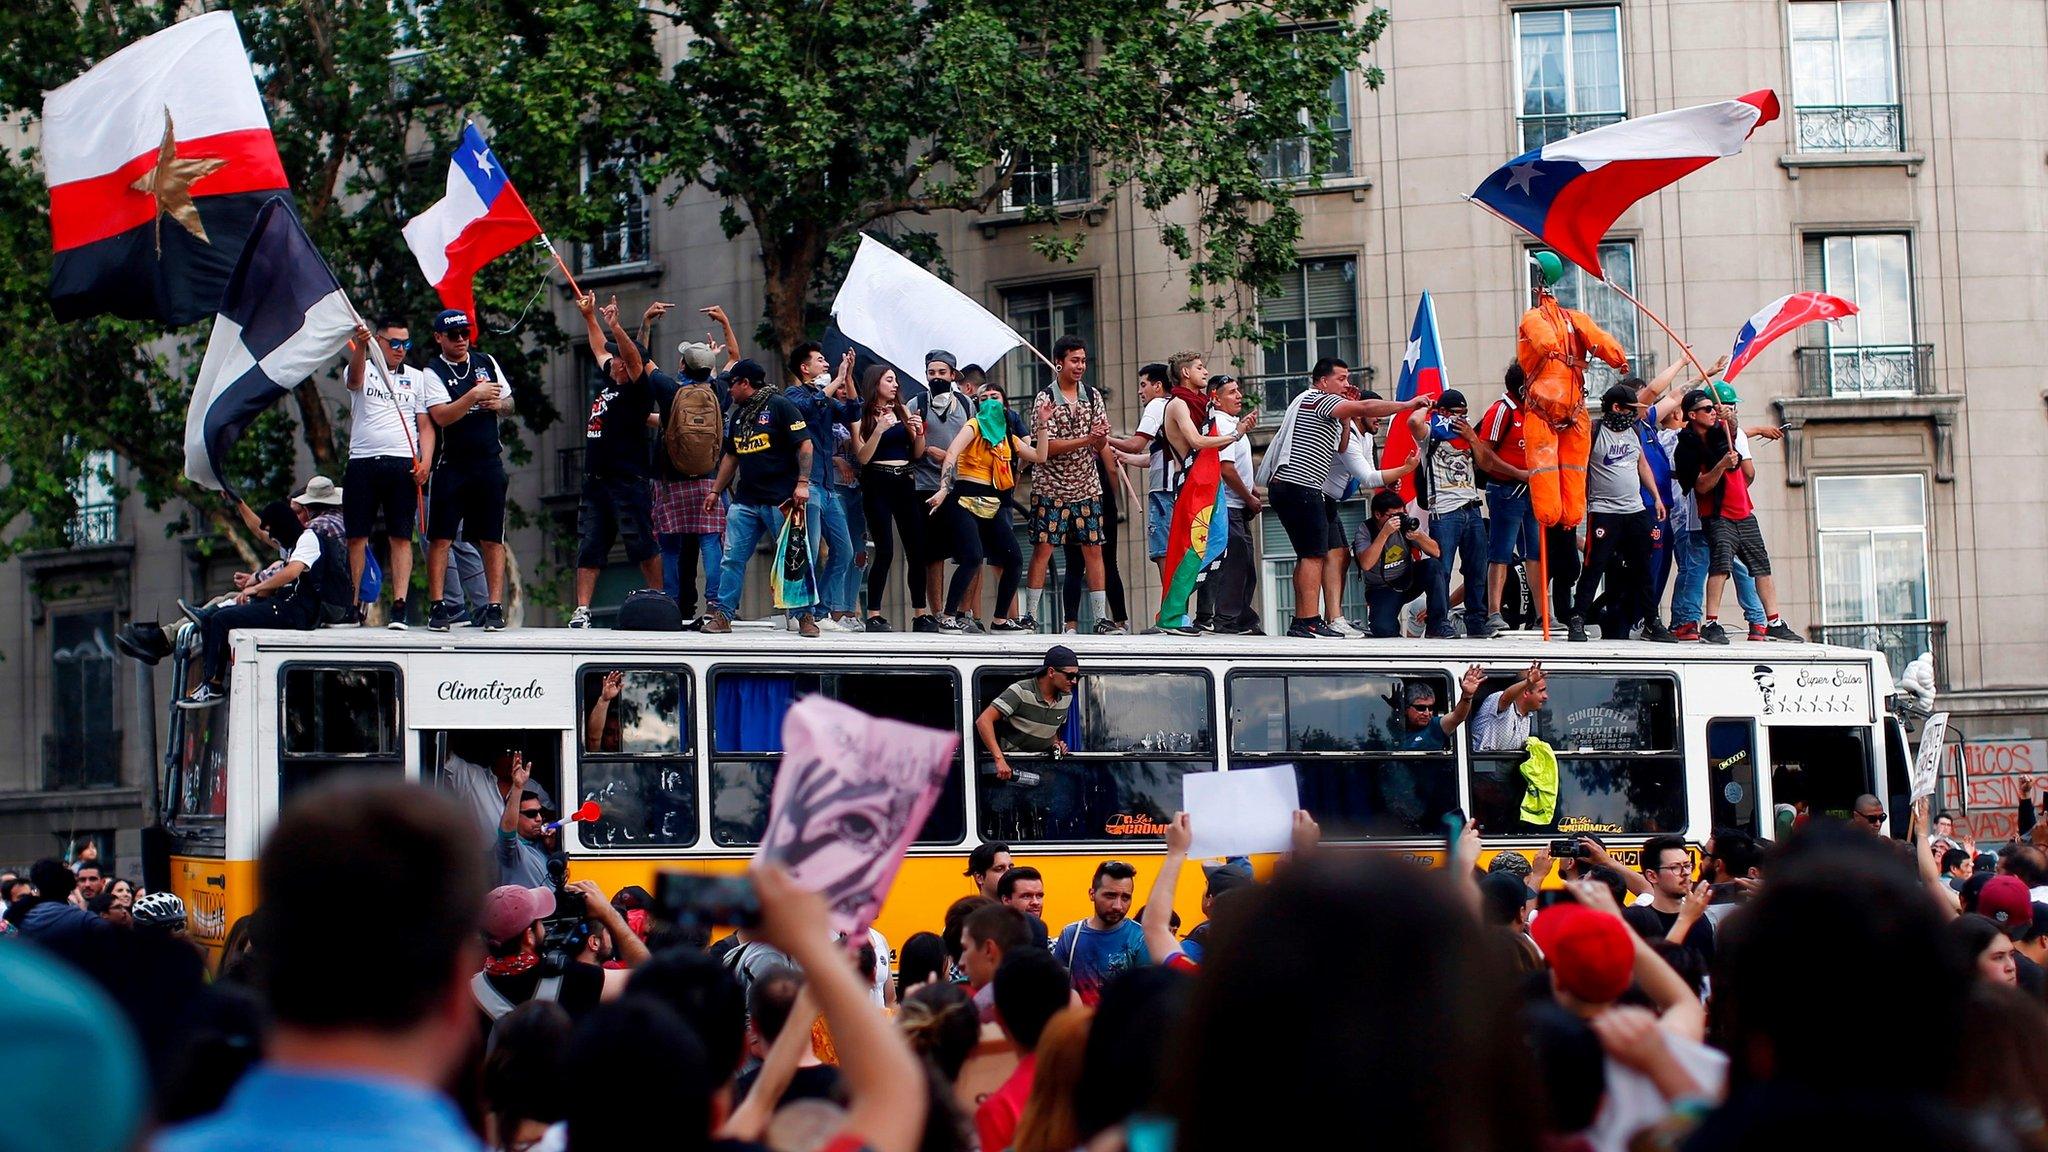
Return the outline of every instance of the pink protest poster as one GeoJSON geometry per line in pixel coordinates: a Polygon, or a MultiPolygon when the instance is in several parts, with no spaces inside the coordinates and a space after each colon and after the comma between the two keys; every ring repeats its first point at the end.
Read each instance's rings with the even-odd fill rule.
{"type": "Polygon", "coordinates": [[[811,695],[790,707],[783,724],[783,759],[775,777],[768,822],[758,857],[785,867],[800,886],[826,896],[834,932],[861,939],[881,907],[909,845],[940,794],[958,741],[958,734],[873,717],[820,695],[811,695]]]}

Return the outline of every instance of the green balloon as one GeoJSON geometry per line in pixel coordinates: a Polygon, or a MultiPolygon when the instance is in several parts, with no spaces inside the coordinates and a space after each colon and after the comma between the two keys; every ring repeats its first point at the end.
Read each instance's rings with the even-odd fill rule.
{"type": "Polygon", "coordinates": [[[1540,270],[1543,284],[1547,287],[1556,285],[1561,279],[1564,273],[1562,261],[1555,253],[1545,250],[1540,250],[1533,253],[1532,259],[1540,270]]]}

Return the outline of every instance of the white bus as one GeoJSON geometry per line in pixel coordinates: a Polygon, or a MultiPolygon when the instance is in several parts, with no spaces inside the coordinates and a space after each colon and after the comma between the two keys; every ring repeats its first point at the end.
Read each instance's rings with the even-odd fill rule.
{"type": "MultiPolygon", "coordinates": [[[[970,849],[997,840],[1046,875],[1048,924],[1086,915],[1087,878],[1098,859],[1155,857],[1186,773],[1286,764],[1297,770],[1301,798],[1330,841],[1439,855],[1446,813],[1461,809],[1480,825],[1487,849],[1533,849],[1574,832],[1596,832],[1625,864],[1651,834],[1676,833],[1699,846],[1720,826],[1773,837],[1775,806],[1844,816],[1860,793],[1889,797],[1906,786],[1904,733],[1887,706],[1894,687],[1882,653],[1814,645],[1548,644],[1527,633],[1484,641],[883,634],[809,640],[758,625],[727,635],[551,630],[425,632],[348,629],[237,632],[227,702],[210,710],[172,711],[158,798],[173,887],[191,907],[197,937],[215,946],[256,901],[252,872],[261,838],[284,802],[311,782],[342,770],[446,784],[517,751],[561,810],[595,798],[604,818],[563,829],[569,872],[604,886],[649,885],[657,868],[737,869],[752,855],[764,825],[788,702],[818,691],[872,713],[959,732],[952,778],[912,849],[878,925],[892,941],[939,927],[946,905],[972,890],[962,874],[970,849]],[[1442,709],[1453,705],[1464,670],[1481,664],[1490,694],[1540,659],[1550,691],[1532,731],[1558,754],[1560,787],[1552,820],[1535,826],[1521,820],[1524,751],[1474,752],[1466,727],[1443,747],[1404,738],[1403,701],[1426,684],[1442,709]],[[1007,684],[1035,673],[1048,646],[1063,642],[1077,652],[1083,674],[1066,734],[1069,756],[1030,763],[1034,786],[996,781],[971,727],[975,716],[1007,684]],[[585,730],[606,673],[618,671],[623,686],[601,729],[585,730]]],[[[180,690],[197,682],[196,645],[186,636],[171,663],[180,690]]],[[[1201,874],[1192,868],[1176,907],[1196,908],[1201,874]]]]}

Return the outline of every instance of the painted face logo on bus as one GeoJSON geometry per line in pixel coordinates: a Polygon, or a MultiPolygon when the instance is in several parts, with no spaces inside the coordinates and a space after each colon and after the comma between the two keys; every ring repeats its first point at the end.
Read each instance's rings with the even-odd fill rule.
{"type": "Polygon", "coordinates": [[[1776,678],[1774,668],[1768,665],[1757,665],[1753,667],[1752,678],[1763,699],[1763,713],[1768,715],[1775,713],[1775,702],[1776,678]]]}

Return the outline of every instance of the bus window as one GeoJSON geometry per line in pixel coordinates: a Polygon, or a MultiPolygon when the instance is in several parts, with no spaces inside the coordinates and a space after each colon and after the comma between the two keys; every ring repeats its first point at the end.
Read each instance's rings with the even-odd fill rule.
{"type": "Polygon", "coordinates": [[[690,682],[687,672],[670,669],[613,669],[585,667],[580,678],[581,715],[585,718],[577,737],[580,749],[578,782],[581,801],[596,801],[603,814],[597,821],[574,825],[582,847],[593,849],[694,845],[698,832],[695,761],[691,755],[690,682]]]}
{"type": "Polygon", "coordinates": [[[1774,726],[1769,733],[1774,803],[1793,805],[1801,815],[1850,818],[1856,797],[1873,791],[1868,731],[1860,727],[1829,727],[1774,726]]]}
{"type": "MultiPolygon", "coordinates": [[[[177,758],[162,793],[168,823],[175,840],[174,851],[182,855],[225,856],[224,826],[228,794],[226,779],[231,699],[223,699],[219,706],[203,709],[170,709],[168,738],[177,758]]],[[[173,682],[179,696],[189,695],[203,679],[195,641],[186,641],[173,660],[173,682]]]]}
{"type": "MultiPolygon", "coordinates": [[[[1470,773],[1473,817],[1485,833],[1496,835],[1551,836],[1579,832],[1638,834],[1684,831],[1687,825],[1684,763],[1678,744],[1676,685],[1669,677],[1553,672],[1547,676],[1548,700],[1532,717],[1531,736],[1549,746],[1556,759],[1557,793],[1554,804],[1524,809],[1528,778],[1541,778],[1544,766],[1522,746],[1498,750],[1473,748],[1470,773]]],[[[1508,677],[1492,677],[1480,692],[1476,709],[1488,706],[1491,697],[1512,682],[1508,677]]]]}
{"type": "Polygon", "coordinates": [[[1428,728],[1452,696],[1449,678],[1440,674],[1408,677],[1355,673],[1259,673],[1235,674],[1228,679],[1231,762],[1233,769],[1292,763],[1296,771],[1302,807],[1314,816],[1329,839],[1416,837],[1440,831],[1443,817],[1457,806],[1456,758],[1440,728],[1428,728]],[[1411,699],[1419,706],[1411,715],[1406,705],[1411,699]],[[1410,715],[1418,718],[1412,735],[1410,715]]]}
{"type": "Polygon", "coordinates": [[[282,670],[279,798],[280,804],[311,783],[338,771],[357,770],[403,775],[403,757],[399,734],[398,671],[390,667],[327,667],[293,664],[282,670]]]}
{"type": "MultiPolygon", "coordinates": [[[[1214,769],[1215,736],[1208,678],[1198,673],[1084,672],[1061,736],[1069,751],[1065,757],[1006,755],[1018,776],[1009,782],[997,780],[993,762],[975,740],[981,837],[1009,842],[1155,839],[1163,836],[1163,826],[1181,806],[1181,778],[1188,772],[1214,769]]],[[[1036,669],[979,672],[976,685],[976,715],[1013,683],[1034,678],[1036,669]]]]}
{"type": "MultiPolygon", "coordinates": [[[[950,731],[958,728],[958,678],[950,671],[878,671],[793,673],[722,669],[712,673],[710,800],[713,842],[721,847],[756,846],[765,830],[774,777],[782,749],[782,724],[789,705],[800,697],[818,692],[870,715],[950,731]]],[[[965,836],[964,787],[960,757],[957,751],[943,790],[915,839],[918,844],[958,844],[965,836]]]]}
{"type": "Polygon", "coordinates": [[[1756,791],[1755,723],[1749,718],[1716,718],[1706,725],[1706,744],[1712,828],[1737,828],[1753,837],[1760,837],[1756,791]]]}

